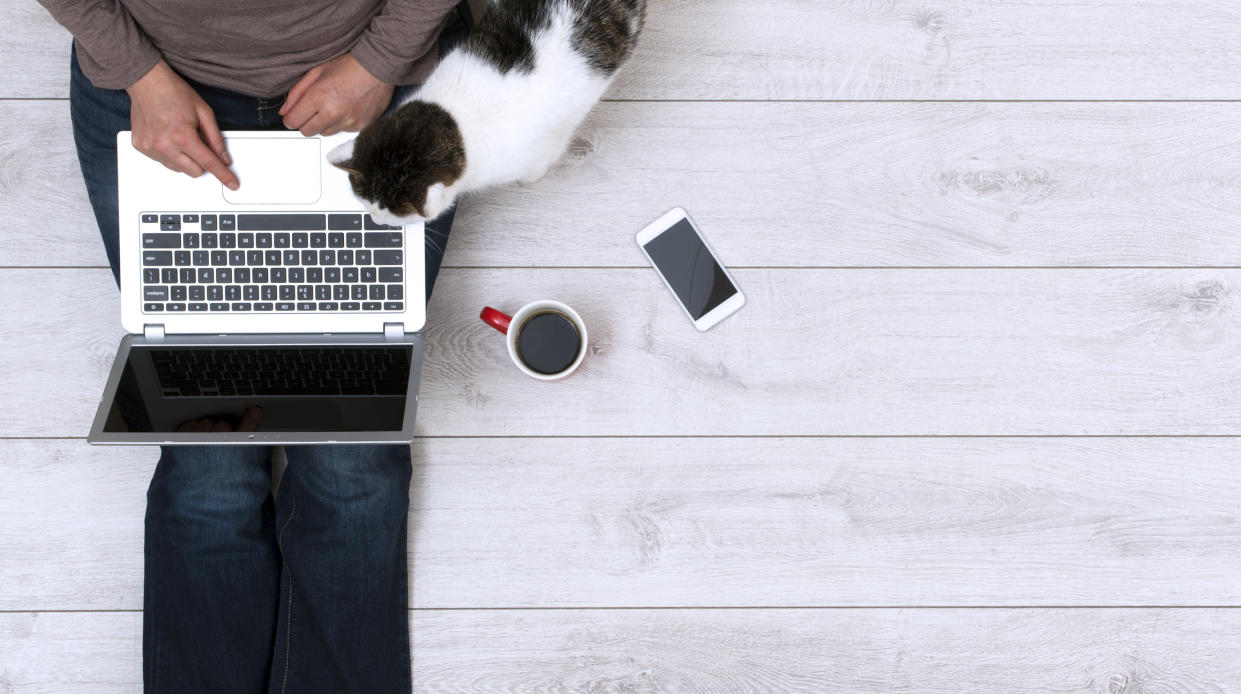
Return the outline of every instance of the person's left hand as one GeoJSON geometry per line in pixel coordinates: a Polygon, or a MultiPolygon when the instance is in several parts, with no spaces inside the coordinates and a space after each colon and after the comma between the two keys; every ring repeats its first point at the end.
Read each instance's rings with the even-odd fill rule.
{"type": "Polygon", "coordinates": [[[355,132],[367,126],[381,115],[391,100],[395,86],[381,81],[372,75],[350,54],[346,54],[313,68],[293,86],[279,112],[287,128],[299,130],[304,136],[331,135],[344,131],[355,132]]]}

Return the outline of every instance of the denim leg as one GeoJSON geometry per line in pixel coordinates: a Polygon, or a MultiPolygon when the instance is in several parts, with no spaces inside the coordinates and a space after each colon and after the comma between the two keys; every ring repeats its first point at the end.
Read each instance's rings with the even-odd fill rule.
{"type": "Polygon", "coordinates": [[[81,170],[90,202],[94,212],[109,264],[119,286],[119,256],[116,143],[116,133],[130,128],[130,99],[124,90],[100,89],[91,84],[79,68],[75,48],[71,52],[70,107],[74,138],[81,170]]]}
{"type": "Polygon", "coordinates": [[[411,462],[409,446],[287,446],[288,464],[277,495],[276,523],[284,567],[269,694],[313,692],[320,694],[407,694],[411,689],[406,552],[406,539],[411,462]]]}
{"type": "Polygon", "coordinates": [[[144,610],[144,691],[148,694],[261,693],[270,673],[279,587],[280,562],[274,535],[274,510],[270,495],[270,447],[164,447],[147,495],[144,610]]]}

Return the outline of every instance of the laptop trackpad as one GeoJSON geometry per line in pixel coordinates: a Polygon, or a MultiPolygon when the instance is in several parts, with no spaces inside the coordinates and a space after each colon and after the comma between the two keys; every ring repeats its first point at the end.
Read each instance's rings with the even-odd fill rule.
{"type": "Polygon", "coordinates": [[[238,177],[240,185],[236,192],[221,186],[224,199],[231,204],[257,205],[266,204],[313,204],[321,198],[321,163],[320,140],[316,138],[241,138],[228,138],[227,146],[234,163],[233,170],[238,177]]]}

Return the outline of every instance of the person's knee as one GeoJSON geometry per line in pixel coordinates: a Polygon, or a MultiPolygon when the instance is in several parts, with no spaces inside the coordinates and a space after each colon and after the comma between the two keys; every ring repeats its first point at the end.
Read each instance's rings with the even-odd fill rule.
{"type": "Polygon", "coordinates": [[[289,464],[285,480],[294,482],[289,492],[300,496],[299,505],[313,505],[318,513],[328,518],[340,532],[388,532],[408,513],[408,492],[412,469],[407,446],[315,446],[297,450],[289,449],[289,464]]]}
{"type": "Polygon", "coordinates": [[[206,538],[219,533],[232,535],[254,525],[261,516],[263,505],[270,493],[269,449],[257,447],[192,446],[188,447],[165,447],[148,492],[147,526],[206,538]]]}

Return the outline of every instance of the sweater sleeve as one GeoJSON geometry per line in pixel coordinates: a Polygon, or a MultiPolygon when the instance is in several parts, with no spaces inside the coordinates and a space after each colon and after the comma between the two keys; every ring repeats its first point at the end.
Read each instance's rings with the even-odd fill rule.
{"type": "Polygon", "coordinates": [[[106,89],[123,89],[130,86],[155,66],[161,56],[129,13],[118,0],[38,0],[52,16],[74,36],[80,67],[95,86],[106,89]]]}
{"type": "Polygon", "coordinates": [[[422,59],[436,49],[438,36],[458,0],[388,0],[380,13],[373,18],[351,52],[361,65],[376,78],[391,84],[411,84],[422,80],[426,75],[419,72],[426,64],[422,59]]]}

